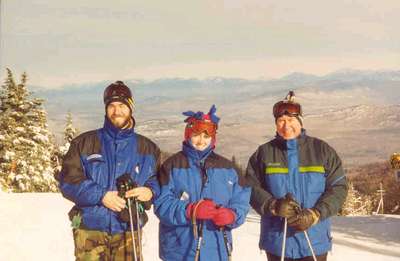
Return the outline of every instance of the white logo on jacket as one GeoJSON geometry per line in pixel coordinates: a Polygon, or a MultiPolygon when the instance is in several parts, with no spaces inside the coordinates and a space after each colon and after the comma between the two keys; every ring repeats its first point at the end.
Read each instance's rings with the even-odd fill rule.
{"type": "Polygon", "coordinates": [[[183,191],[181,195],[180,200],[184,201],[189,200],[189,194],[185,191],[183,191]]]}
{"type": "Polygon", "coordinates": [[[102,157],[102,155],[100,154],[92,154],[88,156],[87,156],[86,160],[91,161],[89,160],[96,159],[101,159],[102,157]]]}

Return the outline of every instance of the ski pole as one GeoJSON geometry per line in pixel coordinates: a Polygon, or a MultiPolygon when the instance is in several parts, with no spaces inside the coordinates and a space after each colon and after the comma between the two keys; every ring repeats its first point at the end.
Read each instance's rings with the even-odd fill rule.
{"type": "Polygon", "coordinates": [[[194,260],[197,261],[199,260],[201,244],[202,244],[203,234],[203,222],[205,221],[201,221],[199,228],[198,238],[198,242],[197,243],[195,256],[194,260]]]}
{"type": "Polygon", "coordinates": [[[226,229],[225,231],[224,227],[220,227],[219,229],[221,232],[223,236],[224,242],[226,249],[228,257],[228,261],[232,261],[232,255],[231,257],[232,250],[229,242],[228,239],[226,229]]]}
{"type": "Polygon", "coordinates": [[[201,199],[195,204],[194,209],[193,209],[191,221],[192,221],[193,233],[195,239],[199,239],[198,240],[196,248],[195,261],[198,261],[199,258],[201,245],[203,237],[203,222],[205,221],[201,221],[199,228],[199,232],[198,230],[197,223],[197,217],[196,219],[197,213],[197,209],[201,202],[205,200],[201,199]]]}
{"type": "Polygon", "coordinates": [[[281,261],[284,261],[285,257],[285,252],[286,242],[287,226],[287,218],[284,218],[284,224],[283,239],[282,244],[281,257],[281,261]]]}
{"type": "Polygon", "coordinates": [[[129,198],[127,198],[128,202],[128,206],[130,221],[130,228],[132,237],[133,251],[133,255],[134,261],[137,261],[136,251],[135,240],[133,224],[132,210],[131,207],[131,199],[129,198]]]}
{"type": "Polygon", "coordinates": [[[308,235],[307,231],[304,231],[304,234],[308,243],[310,249],[312,254],[313,258],[314,261],[317,261],[317,259],[314,251],[310,240],[308,235]]]}
{"type": "Polygon", "coordinates": [[[205,200],[201,199],[200,199],[196,205],[194,207],[192,214],[191,220],[193,231],[194,238],[197,239],[198,237],[197,218],[196,220],[197,210],[197,209],[201,202],[205,200]]]}
{"type": "MultiPolygon", "coordinates": [[[[307,231],[305,229],[304,234],[306,239],[309,247],[311,251],[313,258],[314,261],[317,261],[314,250],[313,249],[311,242],[308,235],[307,231]]],[[[294,196],[290,193],[289,193],[286,195],[292,199],[294,199],[294,196]]],[[[285,217],[285,227],[287,227],[287,220],[285,217]]],[[[297,211],[299,212],[301,211],[301,207],[299,207],[297,211]]],[[[282,258],[281,260],[283,260],[282,258]]]]}
{"type": "Polygon", "coordinates": [[[142,261],[142,250],[141,233],[141,227],[139,215],[139,205],[137,199],[134,199],[135,204],[136,208],[137,227],[138,236],[138,241],[139,255],[139,260],[142,261]]]}

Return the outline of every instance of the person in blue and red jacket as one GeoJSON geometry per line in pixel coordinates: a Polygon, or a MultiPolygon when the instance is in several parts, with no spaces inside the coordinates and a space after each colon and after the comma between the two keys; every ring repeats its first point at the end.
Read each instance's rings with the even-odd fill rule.
{"type": "Polygon", "coordinates": [[[274,105],[273,110],[277,134],[275,138],[260,146],[250,158],[246,173],[247,184],[252,185],[251,205],[261,216],[261,228],[259,248],[265,250],[269,261],[281,261],[282,244],[284,244],[284,235],[286,235],[285,260],[309,261],[313,259],[311,249],[307,241],[306,235],[309,236],[311,246],[318,261],[327,261],[327,252],[332,248],[331,225],[330,217],[337,214],[344,202],[348,191],[347,181],[341,160],[333,148],[320,139],[308,136],[303,128],[302,107],[295,100],[294,92],[291,91],[284,100],[278,102],[274,105]],[[288,228],[285,234],[285,220],[287,221],[288,228]]]}
{"type": "Polygon", "coordinates": [[[159,172],[160,194],[154,203],[154,210],[160,220],[159,229],[159,255],[161,259],[166,261],[203,260],[211,261],[218,260],[227,260],[231,253],[232,240],[231,230],[241,225],[244,221],[249,209],[250,188],[245,186],[241,177],[232,162],[214,152],[216,141],[216,136],[219,119],[215,114],[216,109],[213,105],[208,113],[199,112],[195,113],[191,111],[183,113],[187,118],[183,145],[181,151],[168,158],[162,165],[159,172]]]}
{"type": "MultiPolygon", "coordinates": [[[[132,260],[133,251],[132,238],[129,225],[130,219],[128,214],[126,197],[135,197],[144,206],[150,207],[152,199],[160,192],[156,174],[159,163],[160,150],[152,141],[134,131],[135,121],[132,115],[134,111],[134,101],[130,90],[122,81],[117,81],[106,88],[103,95],[106,114],[103,128],[81,134],[72,141],[68,151],[63,160],[62,171],[55,177],[59,182],[60,189],[64,197],[72,201],[75,205],[69,214],[72,221],[76,260],[132,260]],[[131,181],[128,191],[123,196],[117,192],[117,181],[122,178],[131,181]]],[[[136,220],[136,215],[133,215],[133,223],[139,223],[142,227],[146,221],[143,209],[140,217],[141,221],[136,220]]],[[[136,256],[140,257],[137,227],[136,224],[135,229],[136,256]]]]}

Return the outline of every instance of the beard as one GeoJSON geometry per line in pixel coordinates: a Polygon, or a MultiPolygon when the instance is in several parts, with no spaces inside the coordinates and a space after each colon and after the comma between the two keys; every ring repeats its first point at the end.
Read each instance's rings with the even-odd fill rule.
{"type": "Polygon", "coordinates": [[[116,127],[120,129],[125,129],[130,126],[131,117],[129,116],[116,115],[112,115],[109,118],[112,124],[116,127]]]}

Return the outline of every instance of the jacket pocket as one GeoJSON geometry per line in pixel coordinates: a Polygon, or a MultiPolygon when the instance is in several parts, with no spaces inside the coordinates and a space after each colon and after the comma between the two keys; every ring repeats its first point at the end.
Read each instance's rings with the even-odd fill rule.
{"type": "MultiPolygon", "coordinates": [[[[160,227],[160,247],[166,251],[171,251],[171,249],[176,249],[180,247],[181,247],[181,241],[178,236],[177,231],[178,228],[172,227],[160,227]]],[[[188,240],[187,238],[186,241],[188,240]]]]}
{"type": "Polygon", "coordinates": [[[214,171],[209,174],[209,184],[207,185],[211,187],[210,193],[211,192],[210,198],[212,198],[217,204],[227,207],[232,197],[233,193],[233,189],[237,182],[237,178],[234,177],[231,172],[229,172],[226,170],[219,170],[218,172],[214,171]]]}
{"type": "Polygon", "coordinates": [[[309,228],[308,231],[309,236],[312,243],[313,244],[326,244],[331,241],[329,225],[326,221],[321,221],[321,222],[309,228]]]}
{"type": "Polygon", "coordinates": [[[106,163],[102,156],[99,154],[93,154],[84,159],[83,158],[83,163],[85,171],[87,178],[92,180],[99,184],[104,188],[106,188],[108,183],[108,175],[106,175],[107,169],[106,163]],[[97,157],[93,157],[93,155],[98,155],[97,157]]]}
{"type": "Polygon", "coordinates": [[[269,175],[265,175],[265,181],[267,189],[275,198],[280,198],[284,196],[285,196],[288,191],[288,174],[271,174],[269,175]]]}
{"type": "Polygon", "coordinates": [[[320,197],[325,191],[325,184],[326,180],[325,176],[321,173],[317,173],[310,172],[306,173],[302,173],[301,175],[304,175],[303,180],[303,189],[305,202],[304,203],[304,207],[309,208],[313,207],[320,197]]]}

